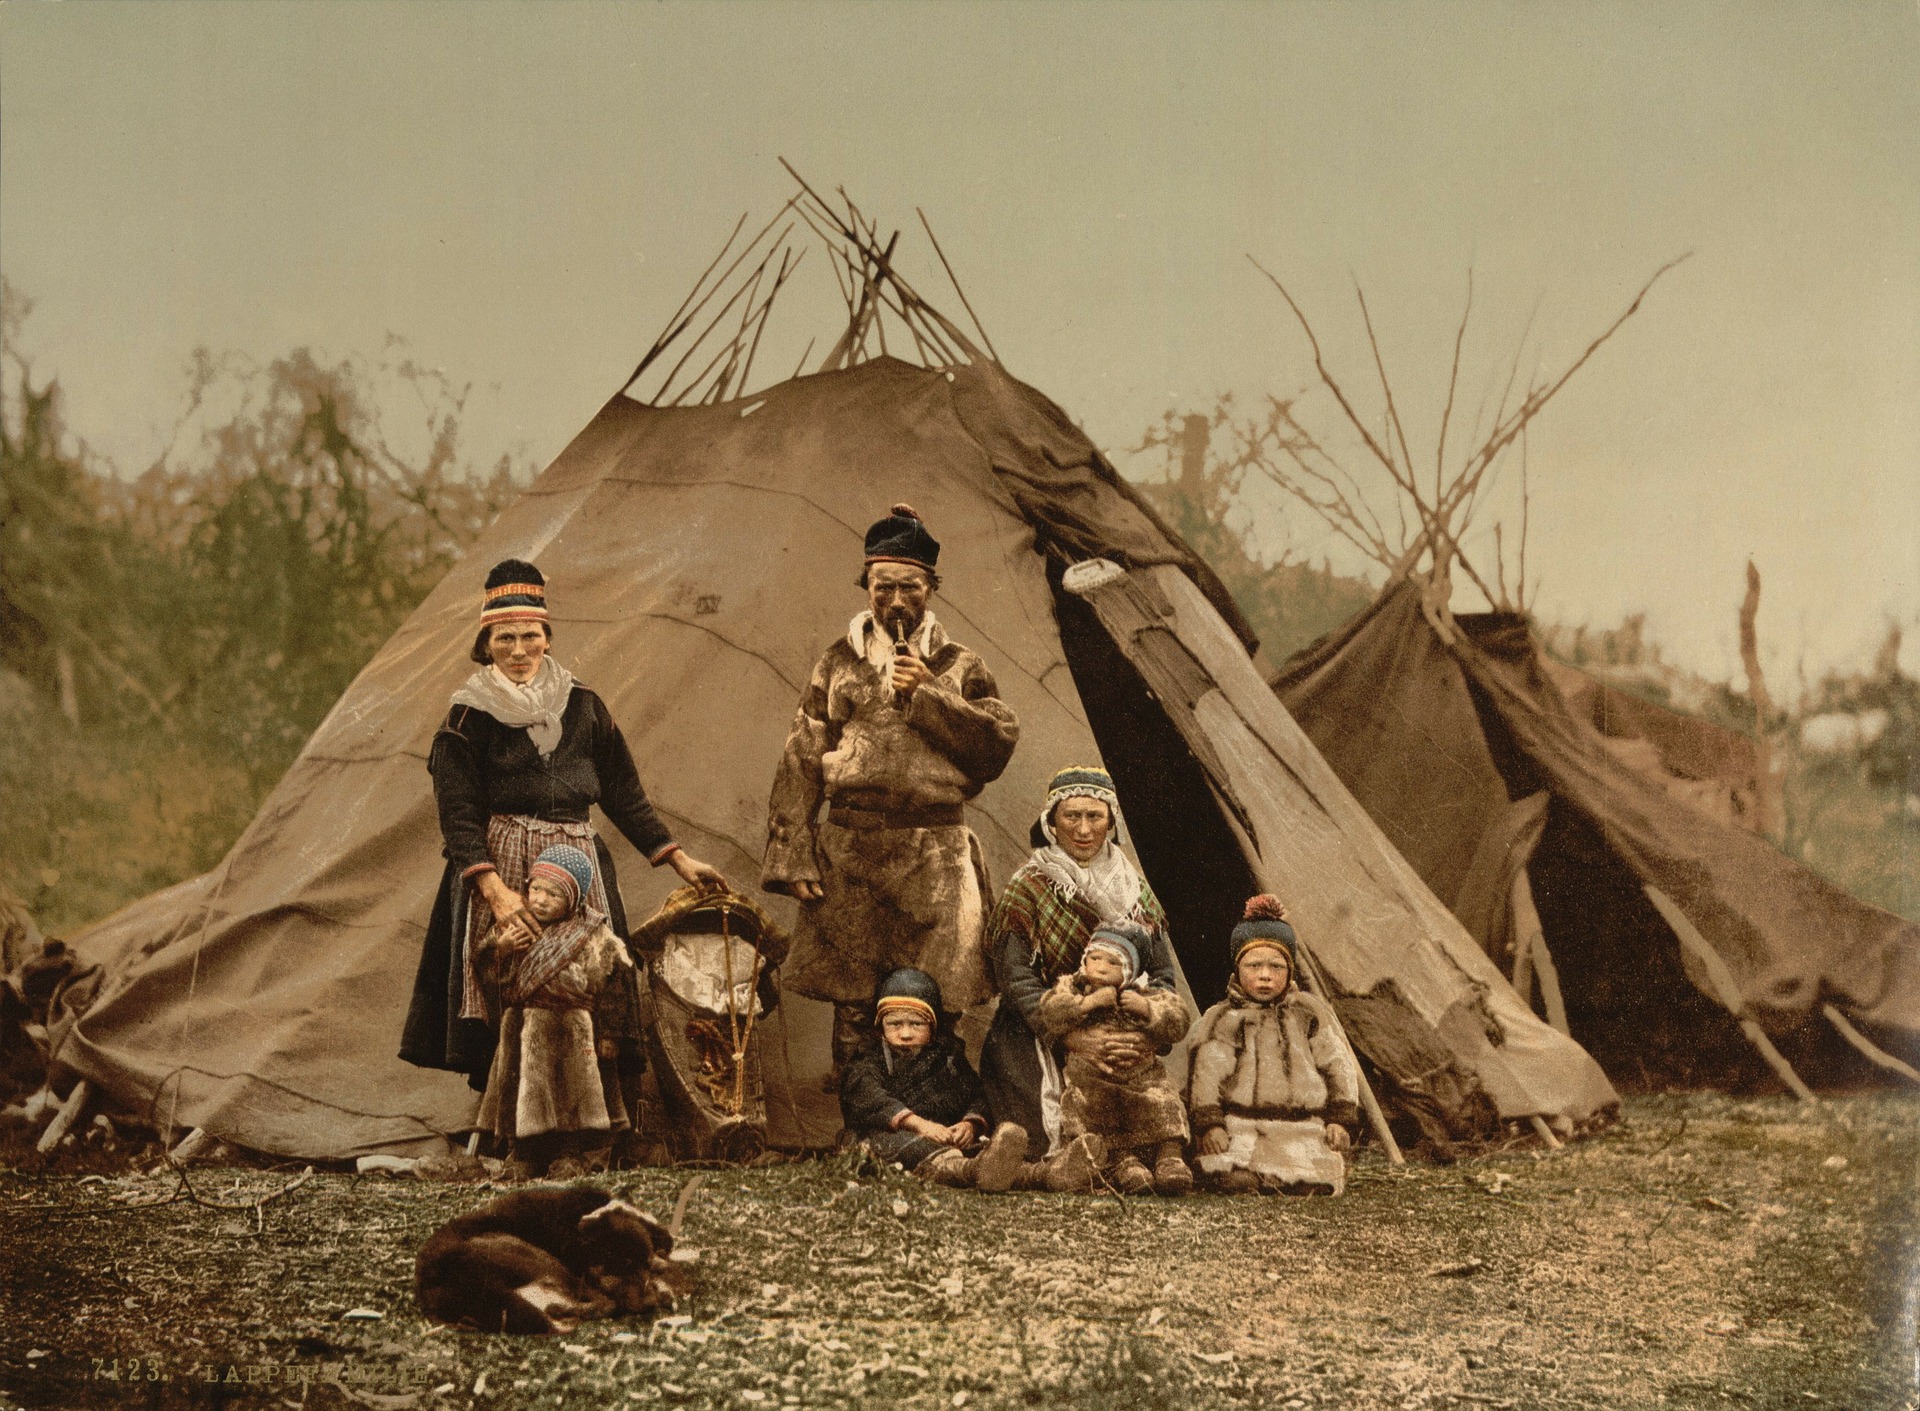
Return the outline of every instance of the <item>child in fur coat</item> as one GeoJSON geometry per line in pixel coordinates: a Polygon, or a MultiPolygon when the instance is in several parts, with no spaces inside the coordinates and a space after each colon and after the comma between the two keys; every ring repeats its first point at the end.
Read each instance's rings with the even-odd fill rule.
{"type": "Polygon", "coordinates": [[[940,1032],[941,990],[934,978],[916,968],[892,970],[879,984],[873,1005],[877,1041],[862,1049],[841,1071],[840,1100],[846,1128],[882,1163],[893,1162],[934,1183],[996,1192],[1009,1190],[1022,1176],[1029,1135],[1018,1125],[1003,1123],[983,1145],[987,1127],[980,1082],[956,1035],[940,1032]]]}
{"type": "Polygon", "coordinates": [[[494,926],[481,941],[480,969],[498,1011],[498,1039],[477,1123],[508,1145],[507,1179],[574,1178],[604,1167],[614,1134],[631,1126],[618,1068],[623,1036],[631,1049],[638,1032],[634,965],[623,942],[613,933],[606,916],[585,901],[593,881],[592,861],[580,849],[562,843],[543,850],[528,871],[527,909],[542,927],[532,942],[494,926]]]}
{"type": "MultiPolygon", "coordinates": [[[[1105,1175],[1124,1193],[1184,1194],[1192,1188],[1193,1176],[1182,1155],[1189,1133],[1185,1109],[1159,1057],[1153,1055],[1120,1070],[1077,1048],[1071,1048],[1063,1066],[1061,1137],[1067,1143],[1083,1135],[1099,1139],[1109,1164],[1105,1175]]],[[[1079,969],[1061,976],[1040,1002],[1037,1018],[1045,1037],[1056,1042],[1077,1030],[1096,1036],[1125,1030],[1144,1034],[1157,1054],[1164,1054],[1186,1034],[1190,1021],[1185,1002],[1173,991],[1149,987],[1142,969],[1150,939],[1138,928],[1123,922],[1097,928],[1084,946],[1079,969]]]]}
{"type": "Polygon", "coordinates": [[[1296,939],[1282,905],[1270,895],[1250,899],[1243,920],[1232,933],[1235,973],[1226,999],[1210,1008],[1200,1021],[1190,1053],[1188,1098],[1201,1172],[1216,1189],[1229,1193],[1339,1194],[1344,1188],[1346,1152],[1357,1117],[1358,1071],[1325,1002],[1295,986],[1296,939]]]}

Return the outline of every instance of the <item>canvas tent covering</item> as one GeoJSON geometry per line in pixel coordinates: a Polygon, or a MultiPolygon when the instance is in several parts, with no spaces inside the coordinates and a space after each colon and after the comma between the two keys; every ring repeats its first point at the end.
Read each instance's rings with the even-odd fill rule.
{"type": "MultiPolygon", "coordinates": [[[[425,755],[466,662],[486,567],[507,555],[536,560],[548,575],[558,658],[604,697],[633,744],[642,780],[679,840],[745,886],[758,876],[768,790],[796,701],[816,656],[863,604],[855,585],[863,528],[896,499],[912,502],[944,544],[935,610],[954,636],[982,654],[1021,723],[1012,766],[967,809],[998,884],[1022,858],[1046,779],[1061,765],[1103,759],[1115,774],[1143,865],[1168,906],[1183,964],[1202,1005],[1224,988],[1226,935],[1255,880],[1285,892],[1382,1087],[1458,1137],[1538,1114],[1563,1127],[1592,1120],[1616,1101],[1594,1061],[1527,1012],[1473,940],[1402,861],[1258,680],[1244,629],[1224,592],[1059,411],[917,299],[855,217],[832,231],[849,281],[849,330],[822,370],[740,396],[746,374],[728,361],[702,397],[615,395],[405,623],[347,690],[218,869],[131,906],[76,939],[100,975],[58,1019],[56,1062],[127,1108],[256,1149],[310,1158],[427,1149],[471,1126],[476,1098],[457,1075],[411,1068],[393,1055],[442,861],[425,755]],[[920,317],[922,366],[873,352],[866,335],[888,308],[920,317]],[[1104,559],[1081,597],[1060,587],[1064,567],[1104,559]]],[[[759,1030],[773,1145],[823,1145],[840,1124],[819,1083],[827,1061],[827,1007],[790,997],[759,1030]]],[[[630,917],[645,918],[669,886],[609,830],[630,917]]]]}
{"type": "Polygon", "coordinates": [[[1515,949],[1514,878],[1525,877],[1558,973],[1570,1030],[1620,1081],[1745,1083],[1766,1073],[1734,1025],[1732,1009],[1761,1024],[1809,1083],[1852,1081],[1873,1073],[1821,1017],[1826,1003],[1896,1052],[1920,1048],[1920,927],[1859,901],[1787,857],[1744,824],[1754,779],[1750,742],[1607,689],[1546,657],[1521,613],[1447,615],[1451,642],[1422,607],[1423,584],[1408,578],[1342,629],[1289,661],[1272,680],[1275,692],[1400,852],[1497,962],[1510,965],[1515,949]],[[1659,906],[1676,907],[1725,965],[1721,972],[1678,938],[1659,906]],[[1738,988],[1730,1006],[1721,993],[1728,974],[1738,988]]]}

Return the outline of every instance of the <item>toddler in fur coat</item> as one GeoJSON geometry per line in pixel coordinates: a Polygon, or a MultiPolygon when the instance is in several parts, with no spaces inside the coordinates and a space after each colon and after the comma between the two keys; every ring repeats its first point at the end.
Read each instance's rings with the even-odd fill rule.
{"type": "Polygon", "coordinates": [[[1110,1163],[1105,1175],[1124,1193],[1184,1194],[1192,1188],[1193,1176],[1182,1155],[1189,1133],[1186,1111],[1159,1057],[1185,1036],[1191,1020],[1185,1003],[1176,992],[1147,986],[1143,966],[1150,940],[1138,927],[1115,922],[1096,929],[1084,947],[1079,968],[1060,977],[1040,1002],[1036,1019],[1046,1039],[1057,1042],[1078,1030],[1093,1036],[1127,1030],[1144,1035],[1155,1052],[1123,1069],[1102,1061],[1081,1045],[1070,1046],[1062,1071],[1061,1138],[1065,1143],[1083,1135],[1099,1140],[1110,1163]]]}
{"type": "Polygon", "coordinates": [[[605,1167],[614,1134],[631,1126],[618,1060],[639,1035],[634,963],[605,915],[586,901],[593,879],[593,863],[582,850],[560,843],[544,850],[528,869],[527,908],[541,928],[533,938],[491,927],[479,947],[479,969],[497,1009],[498,1040],[477,1121],[508,1147],[507,1179],[571,1179],[605,1167]]]}
{"type": "Polygon", "coordinates": [[[1344,1189],[1345,1153],[1357,1118],[1358,1070],[1325,1002],[1295,986],[1296,940],[1281,904],[1271,896],[1255,896],[1232,935],[1235,970],[1226,998],[1203,1014],[1190,1051],[1188,1098],[1201,1172],[1214,1188],[1230,1193],[1338,1194],[1344,1189]]]}

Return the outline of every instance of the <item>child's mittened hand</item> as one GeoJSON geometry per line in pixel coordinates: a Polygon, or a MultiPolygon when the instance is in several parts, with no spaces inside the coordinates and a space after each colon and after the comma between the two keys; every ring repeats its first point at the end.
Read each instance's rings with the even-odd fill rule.
{"type": "Polygon", "coordinates": [[[1118,1001],[1118,993],[1113,987],[1103,986],[1094,990],[1085,997],[1082,1003],[1083,1010],[1089,1013],[1096,1012],[1102,1009],[1115,1007],[1118,1001]]]}
{"type": "Polygon", "coordinates": [[[1206,1155],[1222,1155],[1228,1150],[1229,1142],[1226,1130],[1220,1126],[1207,1129],[1200,1137],[1196,1145],[1199,1152],[1206,1155]]]}
{"type": "Polygon", "coordinates": [[[1346,1128],[1338,1123],[1327,1123],[1325,1127],[1325,1136],[1328,1146],[1336,1152],[1344,1153],[1351,1148],[1351,1138],[1346,1128]]]}
{"type": "Polygon", "coordinates": [[[1144,1016],[1151,1013],[1151,1007],[1145,995],[1135,990],[1129,990],[1122,993],[1119,998],[1119,1007],[1127,1013],[1144,1016]]]}

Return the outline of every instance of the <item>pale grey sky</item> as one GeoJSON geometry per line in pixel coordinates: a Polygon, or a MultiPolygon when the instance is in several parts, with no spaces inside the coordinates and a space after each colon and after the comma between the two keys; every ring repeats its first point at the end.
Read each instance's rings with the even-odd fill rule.
{"type": "MultiPolygon", "coordinates": [[[[469,444],[550,460],[616,385],[743,209],[767,215],[790,191],[777,154],[913,236],[925,208],[1010,369],[1048,392],[1117,454],[1167,407],[1299,386],[1311,366],[1276,297],[1243,258],[1250,251],[1290,281],[1356,384],[1367,380],[1349,281],[1365,285],[1417,443],[1431,443],[1467,267],[1478,285],[1469,367],[1482,377],[1509,356],[1531,309],[1543,367],[1571,357],[1672,254],[1695,252],[1537,425],[1531,557],[1546,618],[1603,623],[1642,609],[1670,654],[1715,674],[1735,667],[1733,617],[1748,554],[1767,577],[1762,630],[1777,669],[1864,659],[1892,614],[1911,625],[1920,608],[1920,11],[1909,4],[684,5],[9,3],[0,8],[0,269],[36,303],[24,347],[67,391],[72,424],[127,468],[153,455],[179,407],[190,350],[377,356],[389,332],[475,390],[469,444]]],[[[785,311],[792,327],[834,300],[816,290],[785,311]]]]}

